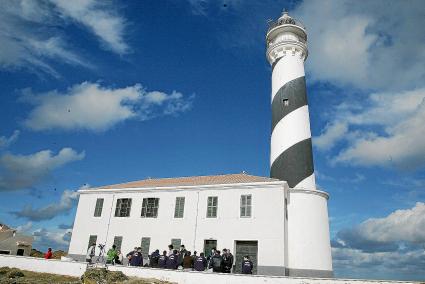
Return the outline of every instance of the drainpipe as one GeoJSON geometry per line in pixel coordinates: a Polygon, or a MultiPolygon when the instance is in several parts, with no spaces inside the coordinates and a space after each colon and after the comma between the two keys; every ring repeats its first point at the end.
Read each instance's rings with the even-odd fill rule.
{"type": "Polygon", "coordinates": [[[113,197],[110,211],[109,218],[108,222],[106,235],[105,242],[105,247],[108,239],[109,231],[109,230],[111,219],[113,207],[115,198],[115,194],[113,194],[113,197]]]}
{"type": "Polygon", "coordinates": [[[197,201],[196,216],[195,223],[194,236],[193,245],[193,249],[196,250],[195,245],[196,245],[197,231],[198,220],[199,206],[199,191],[197,191],[197,201]]]}

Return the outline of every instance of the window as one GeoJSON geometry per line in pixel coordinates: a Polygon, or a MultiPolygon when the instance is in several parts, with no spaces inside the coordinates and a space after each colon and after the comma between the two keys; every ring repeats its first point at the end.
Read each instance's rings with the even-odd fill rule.
{"type": "Polygon", "coordinates": [[[159,200],[159,198],[144,198],[143,201],[141,215],[141,217],[146,218],[156,218],[158,214],[159,200]]]}
{"type": "Polygon", "coordinates": [[[123,237],[121,236],[115,236],[114,238],[114,242],[112,243],[116,246],[116,250],[121,250],[122,241],[123,237]]]}
{"type": "Polygon", "coordinates": [[[96,243],[97,241],[97,235],[90,235],[89,238],[87,249],[92,245],[90,244],[96,243]]]}
{"type": "Polygon", "coordinates": [[[94,213],[94,217],[100,217],[102,213],[104,199],[103,198],[99,198],[96,200],[96,204],[94,213]]]}
{"type": "Polygon", "coordinates": [[[252,196],[250,195],[241,195],[240,204],[240,217],[251,217],[252,198],[252,196]]]}
{"type": "Polygon", "coordinates": [[[283,106],[289,106],[289,99],[285,98],[284,100],[283,98],[283,106]]]}
{"type": "Polygon", "coordinates": [[[207,208],[207,218],[216,218],[217,216],[218,198],[219,197],[208,197],[207,208]]]}
{"type": "Polygon", "coordinates": [[[129,217],[131,207],[132,199],[128,198],[123,198],[125,199],[117,199],[115,214],[115,217],[129,217]]]}
{"type": "Polygon", "coordinates": [[[174,214],[174,218],[183,218],[184,212],[185,197],[176,197],[175,210],[174,214]]]}
{"type": "Polygon", "coordinates": [[[142,254],[144,258],[147,258],[148,254],[149,255],[150,239],[151,241],[150,237],[143,237],[141,241],[141,244],[142,254]]]}
{"type": "Polygon", "coordinates": [[[173,245],[173,249],[179,250],[179,249],[181,245],[181,239],[171,239],[171,245],[173,245]]]}

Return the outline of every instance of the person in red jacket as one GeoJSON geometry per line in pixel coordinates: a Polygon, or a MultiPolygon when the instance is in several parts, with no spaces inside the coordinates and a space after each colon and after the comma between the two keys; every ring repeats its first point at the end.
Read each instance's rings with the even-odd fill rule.
{"type": "Polygon", "coordinates": [[[50,248],[47,249],[49,250],[45,253],[44,258],[47,259],[51,259],[52,257],[52,249],[50,248]]]}

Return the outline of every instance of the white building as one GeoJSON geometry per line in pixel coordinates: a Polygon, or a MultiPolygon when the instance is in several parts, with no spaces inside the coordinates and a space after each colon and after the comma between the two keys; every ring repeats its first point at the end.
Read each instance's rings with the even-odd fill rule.
{"type": "Polygon", "coordinates": [[[243,255],[250,255],[255,264],[255,273],[270,275],[306,276],[329,277],[333,275],[327,207],[328,194],[316,188],[314,174],[309,116],[304,75],[304,62],[307,57],[307,36],[305,28],[285,12],[277,21],[272,23],[267,33],[267,58],[272,67],[272,101],[271,178],[239,174],[159,179],[150,179],[90,189],[81,190],[69,251],[69,255],[77,259],[84,259],[89,243],[95,242],[103,244],[108,248],[115,244],[126,254],[136,246],[142,246],[145,256],[156,249],[165,250],[171,243],[176,247],[183,243],[189,251],[208,252],[213,247],[230,249],[235,256],[235,270],[239,270],[243,255]]]}

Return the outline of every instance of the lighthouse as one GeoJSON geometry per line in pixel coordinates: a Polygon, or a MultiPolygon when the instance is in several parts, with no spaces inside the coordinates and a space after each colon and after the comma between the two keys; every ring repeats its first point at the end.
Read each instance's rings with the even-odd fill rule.
{"type": "Polygon", "coordinates": [[[327,203],[329,197],[327,193],[316,188],[313,162],[312,145],[304,66],[304,62],[308,55],[306,29],[301,22],[293,18],[285,11],[279,19],[270,22],[266,37],[266,56],[272,68],[272,82],[271,101],[272,117],[270,163],[270,177],[286,181],[290,188],[287,200],[287,242],[288,246],[287,257],[287,274],[293,276],[314,276],[329,277],[333,276],[327,203]]]}

